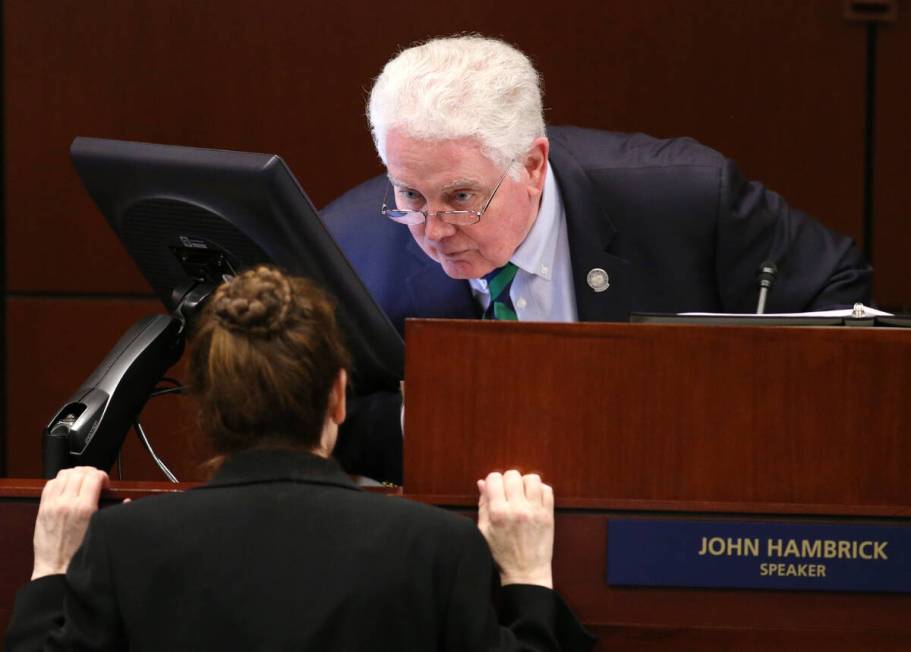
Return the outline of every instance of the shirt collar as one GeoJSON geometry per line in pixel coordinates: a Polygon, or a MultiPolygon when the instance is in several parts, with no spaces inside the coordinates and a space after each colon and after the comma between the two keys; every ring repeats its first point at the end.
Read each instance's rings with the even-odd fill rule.
{"type": "MultiPolygon", "coordinates": [[[[530,231],[514,253],[510,261],[523,271],[550,281],[552,276],[558,241],[560,221],[563,209],[563,204],[553,171],[548,160],[544,187],[538,213],[530,231]]],[[[486,292],[487,284],[485,279],[469,279],[470,285],[477,291],[486,292]]]]}
{"type": "Polygon", "coordinates": [[[548,160],[543,192],[537,217],[530,231],[511,258],[511,262],[527,273],[551,280],[558,241],[562,202],[551,166],[548,160]]]}
{"type": "Polygon", "coordinates": [[[290,449],[270,448],[255,448],[235,453],[226,459],[210,482],[198,489],[286,481],[333,485],[353,489],[357,488],[353,481],[344,472],[335,460],[323,458],[308,452],[290,449]]]}

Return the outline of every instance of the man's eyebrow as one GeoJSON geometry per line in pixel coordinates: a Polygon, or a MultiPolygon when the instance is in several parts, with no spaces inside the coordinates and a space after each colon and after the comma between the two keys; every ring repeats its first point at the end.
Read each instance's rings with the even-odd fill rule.
{"type": "Polygon", "coordinates": [[[410,187],[408,184],[390,175],[387,175],[387,178],[390,183],[395,186],[406,187],[410,187]]]}
{"type": "Polygon", "coordinates": [[[444,192],[453,189],[463,187],[482,187],[483,183],[475,179],[467,178],[457,179],[445,185],[440,189],[444,192]]]}
{"type": "MultiPolygon", "coordinates": [[[[456,179],[444,185],[440,190],[444,192],[457,188],[464,187],[483,187],[483,183],[475,179],[467,178],[462,178],[460,179],[456,179]]],[[[391,184],[398,187],[413,188],[413,186],[388,174],[387,178],[391,184]]]]}

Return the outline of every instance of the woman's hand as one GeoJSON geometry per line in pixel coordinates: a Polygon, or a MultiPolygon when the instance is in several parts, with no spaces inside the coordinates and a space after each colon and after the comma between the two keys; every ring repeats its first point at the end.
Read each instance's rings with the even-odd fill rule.
{"type": "Polygon", "coordinates": [[[498,565],[502,584],[532,584],[553,588],[551,564],[552,560],[554,532],[554,500],[552,488],[542,482],[537,474],[522,475],[517,471],[511,470],[503,474],[493,472],[477,483],[480,493],[478,527],[487,541],[494,559],[498,565]]]}
{"type": "Polygon", "coordinates": [[[42,493],[34,534],[34,564],[32,580],[48,575],[65,573],[75,552],[82,542],[91,516],[98,508],[98,502],[102,489],[110,485],[107,473],[91,467],[77,467],[60,471],[57,476],[46,484],[42,493]]]}

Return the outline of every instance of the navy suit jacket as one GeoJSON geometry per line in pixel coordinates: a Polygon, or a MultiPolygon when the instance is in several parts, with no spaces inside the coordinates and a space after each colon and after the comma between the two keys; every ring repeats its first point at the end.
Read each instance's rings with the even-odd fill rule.
{"type": "MultiPolygon", "coordinates": [[[[547,131],[551,143],[550,162],[565,205],[574,288],[580,321],[626,321],[631,312],[753,312],[758,296],[757,272],[762,261],[773,260],[780,270],[767,305],[767,312],[792,312],[847,305],[871,299],[872,271],[850,239],[834,233],[758,183],[743,179],[735,163],[689,138],[661,140],[641,134],[623,134],[568,127],[552,127],[547,131]],[[596,294],[585,280],[593,267],[608,272],[610,288],[596,294]]],[[[348,192],[321,211],[324,221],[372,293],[402,333],[406,317],[474,318],[481,314],[466,281],[452,280],[417,245],[406,228],[383,218],[379,213],[387,181],[381,175],[348,192]]]]}
{"type": "MultiPolygon", "coordinates": [[[[567,127],[549,128],[550,162],[564,202],[577,311],[580,321],[626,321],[631,312],[754,312],[758,294],[757,270],[763,261],[772,260],[780,270],[767,302],[766,312],[794,312],[852,305],[856,301],[871,301],[872,270],[849,238],[836,234],[802,212],[791,208],[779,195],[743,178],[734,162],[689,138],[661,140],[641,134],[622,134],[567,127]],[[585,280],[593,268],[605,269],[609,278],[609,289],[595,293],[585,280]]],[[[353,189],[322,210],[322,218],[378,302],[402,334],[407,317],[478,318],[481,312],[466,281],[450,279],[417,245],[406,228],[379,215],[388,181],[381,175],[353,189]]],[[[384,394],[353,402],[336,450],[339,458],[349,471],[400,483],[402,446],[398,423],[400,402],[397,395],[384,394]]]]}

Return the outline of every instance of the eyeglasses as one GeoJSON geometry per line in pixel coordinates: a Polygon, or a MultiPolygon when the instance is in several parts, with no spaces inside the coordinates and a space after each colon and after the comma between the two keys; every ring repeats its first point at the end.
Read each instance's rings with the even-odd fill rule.
{"type": "Polygon", "coordinates": [[[381,214],[398,223],[408,225],[415,225],[424,223],[431,214],[446,223],[458,226],[465,226],[477,223],[490,206],[498,190],[512,166],[511,162],[497,183],[489,198],[480,210],[447,210],[439,211],[391,209],[387,207],[388,185],[384,196],[381,214]]]}

